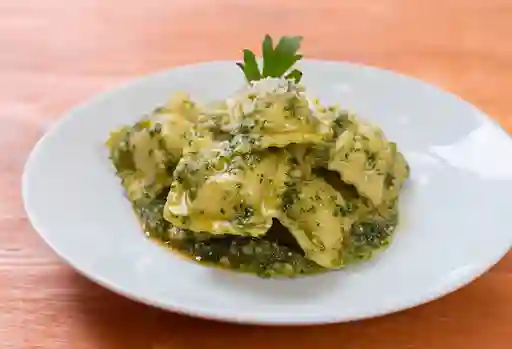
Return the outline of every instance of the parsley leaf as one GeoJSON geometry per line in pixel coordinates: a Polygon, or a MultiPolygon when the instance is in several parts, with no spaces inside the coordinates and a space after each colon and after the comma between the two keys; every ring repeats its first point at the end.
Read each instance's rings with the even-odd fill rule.
{"type": "Polygon", "coordinates": [[[262,43],[263,68],[260,72],[254,53],[246,48],[244,51],[244,63],[236,63],[242,70],[248,82],[259,80],[266,77],[280,77],[284,76],[287,79],[295,80],[296,83],[300,82],[303,73],[296,69],[294,69],[287,74],[294,64],[302,58],[302,55],[297,54],[302,40],[301,36],[283,36],[274,48],[273,39],[267,34],[262,43]]]}
{"type": "Polygon", "coordinates": [[[246,49],[242,52],[244,52],[244,64],[242,63],[237,63],[237,64],[242,70],[246,76],[247,80],[249,81],[260,80],[261,78],[260,72],[258,66],[255,55],[252,51],[246,49]]]}

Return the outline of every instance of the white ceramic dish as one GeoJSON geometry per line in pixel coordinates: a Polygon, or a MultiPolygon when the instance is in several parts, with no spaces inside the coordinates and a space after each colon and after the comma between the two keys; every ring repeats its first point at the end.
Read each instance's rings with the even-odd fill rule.
{"type": "Polygon", "coordinates": [[[383,70],[344,63],[305,60],[300,65],[308,91],[327,103],[338,103],[379,124],[391,140],[396,141],[410,163],[412,176],[403,193],[401,204],[401,221],[392,245],[375,260],[337,272],[291,280],[270,280],[206,267],[180,258],[146,238],[140,229],[111,166],[103,143],[112,129],[135,121],[156,106],[163,104],[172,92],[185,89],[198,99],[224,98],[243,84],[243,75],[233,62],[213,62],[187,66],[145,77],[99,96],[73,110],[41,139],[28,160],[23,177],[23,197],[27,213],[33,225],[47,243],[66,261],[86,276],[108,288],[133,299],[165,309],[213,319],[260,324],[306,324],[348,321],[394,312],[435,299],[468,283],[492,266],[510,249],[512,240],[512,223],[509,204],[512,192],[512,142],[507,134],[476,108],[454,96],[414,79],[383,70]]]}

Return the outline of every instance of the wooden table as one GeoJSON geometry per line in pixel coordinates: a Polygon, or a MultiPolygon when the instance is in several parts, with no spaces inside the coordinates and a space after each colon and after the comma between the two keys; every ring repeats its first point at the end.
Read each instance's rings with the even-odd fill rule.
{"type": "Polygon", "coordinates": [[[0,0],[0,228],[0,348],[124,349],[233,348],[394,348],[487,348],[491,349],[510,348],[512,340],[512,254],[476,282],[453,294],[427,305],[386,317],[355,323],[303,328],[272,328],[241,326],[199,320],[160,311],[122,298],[86,280],[61,261],[38,237],[27,221],[20,197],[20,177],[25,160],[31,148],[47,127],[73,105],[93,95],[139,75],[194,61],[240,57],[240,49],[247,46],[256,48],[265,33],[304,35],[303,52],[309,57],[354,61],[388,68],[418,77],[458,94],[497,118],[506,129],[512,131],[512,2],[508,0],[203,0],[150,0],[138,1],[116,0],[0,0]]]}

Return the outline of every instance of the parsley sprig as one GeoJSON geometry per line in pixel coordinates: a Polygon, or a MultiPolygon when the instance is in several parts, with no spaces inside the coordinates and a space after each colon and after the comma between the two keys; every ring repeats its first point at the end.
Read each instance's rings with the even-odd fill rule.
{"type": "Polygon", "coordinates": [[[243,63],[236,63],[242,70],[248,82],[259,80],[266,77],[280,77],[284,76],[287,79],[291,79],[298,83],[300,82],[303,73],[297,69],[290,70],[295,63],[300,60],[303,56],[297,53],[300,47],[302,37],[298,36],[283,36],[279,41],[275,47],[274,47],[272,38],[267,34],[264,39],[262,45],[263,66],[261,72],[254,54],[250,49],[243,49],[244,59],[243,63]]]}

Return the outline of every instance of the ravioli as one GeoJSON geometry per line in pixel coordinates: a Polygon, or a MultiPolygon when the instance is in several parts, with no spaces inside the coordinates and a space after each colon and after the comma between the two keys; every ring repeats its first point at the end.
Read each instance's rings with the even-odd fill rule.
{"type": "Polygon", "coordinates": [[[234,154],[227,148],[229,144],[225,143],[219,148],[204,149],[199,153],[192,152],[184,156],[178,165],[174,173],[175,179],[172,184],[164,211],[164,217],[176,226],[198,232],[205,231],[214,235],[225,234],[260,236],[265,234],[272,224],[272,218],[276,216],[280,205],[280,199],[288,174],[289,166],[287,153],[283,151],[278,152],[242,154],[234,154]]]}
{"type": "Polygon", "coordinates": [[[279,218],[283,225],[288,228],[304,251],[307,258],[326,268],[338,268],[342,266],[343,256],[342,248],[344,236],[349,230],[355,219],[350,203],[344,200],[341,194],[319,177],[313,176],[291,186],[285,193],[283,205],[283,213],[279,218]]]}
{"type": "Polygon", "coordinates": [[[254,82],[247,88],[237,93],[226,101],[227,113],[224,117],[221,127],[223,132],[232,134],[234,136],[247,135],[250,139],[254,149],[263,149],[271,147],[284,147],[290,144],[300,143],[314,144],[321,143],[331,135],[331,129],[327,123],[315,117],[301,87],[280,79],[270,79],[254,82]]]}
{"type": "Polygon", "coordinates": [[[394,161],[397,156],[396,146],[387,140],[380,129],[361,120],[357,120],[353,117],[346,123],[346,127],[341,131],[335,141],[334,146],[330,147],[329,158],[327,169],[338,172],[344,182],[354,185],[360,194],[370,200],[373,204],[377,206],[381,203],[385,196],[386,187],[385,183],[388,173],[393,172],[394,161]]]}
{"type": "Polygon", "coordinates": [[[163,113],[176,115],[175,117],[188,121],[194,124],[197,123],[199,118],[202,111],[201,107],[191,100],[190,96],[184,92],[180,92],[173,95],[165,106],[161,110],[163,113]]]}
{"type": "Polygon", "coordinates": [[[132,128],[123,128],[117,132],[112,133],[107,143],[110,150],[110,157],[115,165],[130,200],[134,201],[142,198],[144,195],[155,196],[164,188],[170,185],[171,179],[168,174],[168,171],[172,171],[177,161],[176,156],[169,152],[159,131],[159,127],[155,127],[155,123],[149,120],[145,120],[138,123],[132,128]]]}

